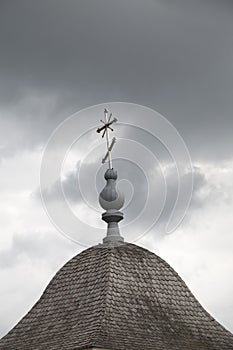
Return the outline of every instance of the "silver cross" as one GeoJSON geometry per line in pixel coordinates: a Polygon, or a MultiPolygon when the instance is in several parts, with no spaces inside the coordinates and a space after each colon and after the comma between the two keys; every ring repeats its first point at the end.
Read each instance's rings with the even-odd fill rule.
{"type": "Polygon", "coordinates": [[[102,163],[106,163],[105,162],[108,158],[109,164],[109,169],[112,169],[112,162],[111,151],[116,141],[116,138],[114,137],[110,145],[109,140],[109,128],[112,132],[113,130],[111,126],[112,124],[117,122],[117,119],[115,118],[112,119],[112,114],[111,112],[108,118],[108,112],[106,108],[104,111],[105,121],[101,120],[101,121],[104,125],[98,128],[97,131],[99,133],[103,131],[102,138],[105,136],[106,136],[107,149],[107,152],[105,156],[102,160],[102,163]]]}

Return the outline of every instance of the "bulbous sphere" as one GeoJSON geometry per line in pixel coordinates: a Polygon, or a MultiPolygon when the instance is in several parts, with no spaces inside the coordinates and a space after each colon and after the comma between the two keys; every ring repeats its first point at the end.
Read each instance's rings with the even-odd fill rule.
{"type": "Polygon", "coordinates": [[[124,194],[119,191],[117,191],[116,186],[117,172],[113,169],[108,169],[105,174],[105,178],[107,182],[104,188],[101,192],[99,196],[99,202],[102,208],[106,210],[118,210],[122,208],[124,204],[124,194]]]}
{"type": "Polygon", "coordinates": [[[111,201],[104,200],[101,196],[101,193],[99,196],[99,202],[102,208],[106,210],[119,210],[123,207],[124,203],[124,195],[119,191],[118,191],[116,199],[111,201]]]}
{"type": "Polygon", "coordinates": [[[117,178],[117,171],[113,169],[107,169],[107,171],[106,171],[104,176],[106,180],[106,181],[112,179],[112,180],[116,180],[117,178]]]}

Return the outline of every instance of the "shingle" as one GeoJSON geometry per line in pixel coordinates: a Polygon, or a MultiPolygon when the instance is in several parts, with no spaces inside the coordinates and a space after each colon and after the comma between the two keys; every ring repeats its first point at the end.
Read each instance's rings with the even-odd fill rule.
{"type": "Polygon", "coordinates": [[[84,251],[73,258],[59,270],[46,289],[40,299],[24,318],[0,341],[0,350],[76,350],[94,347],[119,350],[133,350],[137,349],[152,350],[233,350],[233,335],[225,329],[204,310],[175,271],[163,260],[156,255],[136,245],[125,243],[99,244],[84,251]]]}

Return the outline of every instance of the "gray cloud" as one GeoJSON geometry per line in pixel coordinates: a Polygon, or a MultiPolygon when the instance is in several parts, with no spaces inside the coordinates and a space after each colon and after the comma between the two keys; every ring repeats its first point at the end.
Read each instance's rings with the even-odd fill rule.
{"type": "MultiPolygon", "coordinates": [[[[150,169],[142,169],[137,165],[126,159],[114,159],[114,166],[117,170],[118,174],[118,187],[125,195],[126,206],[124,210],[125,217],[123,226],[133,221],[142,213],[145,208],[148,197],[152,198],[154,215],[156,218],[162,208],[161,203],[165,200],[163,209],[156,225],[162,236],[165,232],[165,226],[168,222],[177,199],[178,191],[178,179],[176,169],[173,163],[167,165],[171,168],[167,173],[162,173],[154,164],[150,164],[150,169]],[[165,180],[164,187],[160,186],[163,182],[163,177],[165,180]]],[[[78,161],[76,169],[66,174],[64,180],[57,180],[50,188],[46,189],[46,199],[50,201],[62,201],[67,200],[71,207],[86,202],[91,208],[92,206],[101,211],[98,201],[98,195],[104,186],[103,175],[103,169],[97,172],[96,177],[96,184],[97,193],[92,189],[93,177],[98,167],[98,161],[84,165],[86,170],[82,170],[82,174],[78,180],[78,173],[82,164],[78,161]],[[59,197],[60,185],[63,188],[64,198],[59,197]]],[[[193,184],[192,199],[187,214],[190,218],[194,209],[200,209],[200,207],[205,207],[206,202],[211,197],[202,198],[199,194],[202,189],[209,186],[204,173],[197,167],[193,167],[193,184]]],[[[140,220],[141,231],[151,219],[151,210],[146,209],[149,211],[144,212],[140,220]]],[[[188,188],[190,181],[190,173],[186,173],[182,178],[183,186],[188,188]]],[[[176,210],[178,213],[184,209],[184,204],[182,200],[176,210]]],[[[40,192],[38,189],[34,194],[35,198],[41,199],[40,192]]],[[[212,188],[212,192],[217,196],[218,192],[217,188],[212,188]]],[[[137,222],[135,228],[133,224],[133,230],[137,230],[138,223],[137,222]]]]}
{"type": "Polygon", "coordinates": [[[0,251],[0,269],[11,269],[16,265],[20,265],[23,261],[28,260],[32,263],[44,261],[54,272],[60,267],[61,260],[70,258],[71,256],[80,251],[80,247],[71,244],[71,242],[67,240],[53,232],[48,232],[46,233],[37,231],[39,232],[33,232],[15,233],[13,236],[11,245],[6,249],[0,251]],[[56,254],[52,253],[55,249],[56,254]]]}
{"type": "MultiPolygon", "coordinates": [[[[218,159],[232,156],[232,76],[231,65],[233,53],[232,36],[232,4],[228,1],[181,1],[121,1],[116,2],[103,0],[96,2],[88,1],[39,1],[23,1],[19,3],[12,1],[1,3],[0,39],[1,45],[0,69],[1,75],[1,105],[14,107],[14,123],[22,127],[21,137],[25,141],[11,140],[19,147],[28,147],[33,143],[43,142],[53,127],[71,113],[83,107],[109,100],[120,100],[134,102],[150,106],[165,115],[177,128],[185,139],[193,157],[218,159]],[[55,98],[54,110],[45,111],[43,118],[29,106],[19,109],[20,103],[30,94],[55,98]]],[[[42,100],[38,110],[44,105],[42,100]]]]}

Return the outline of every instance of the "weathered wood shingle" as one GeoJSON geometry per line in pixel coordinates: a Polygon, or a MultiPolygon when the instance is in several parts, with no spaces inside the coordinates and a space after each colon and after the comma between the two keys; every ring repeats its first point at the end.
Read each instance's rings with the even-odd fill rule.
{"type": "Polygon", "coordinates": [[[99,245],[86,250],[72,259],[60,269],[48,286],[40,299],[29,312],[0,342],[0,350],[75,350],[93,347],[120,350],[233,350],[233,335],[216,322],[201,306],[175,271],[163,260],[154,254],[133,244],[121,243],[99,245]]]}

